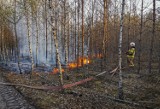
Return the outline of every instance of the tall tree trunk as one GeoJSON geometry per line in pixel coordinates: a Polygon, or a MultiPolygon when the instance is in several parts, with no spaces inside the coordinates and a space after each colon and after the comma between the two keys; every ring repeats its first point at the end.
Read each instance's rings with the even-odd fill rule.
{"type": "Polygon", "coordinates": [[[77,1],[75,0],[75,27],[74,25],[75,29],[75,51],[74,49],[75,53],[75,61],[77,58],[77,53],[76,55],[77,51],[77,36],[76,31],[77,33],[76,28],[77,30],[76,26],[77,28],[76,22],[77,24],[77,18],[76,20],[77,16],[77,5],[76,7],[77,1]]]}
{"type": "Polygon", "coordinates": [[[104,4],[104,8],[103,6],[104,10],[103,23],[103,36],[104,34],[103,39],[103,48],[101,49],[103,49],[104,63],[106,62],[106,52],[107,38],[107,6],[108,8],[107,4],[107,0],[103,0],[104,4]]]}
{"type": "Polygon", "coordinates": [[[117,39],[118,38],[117,35],[118,31],[117,33],[117,15],[118,17],[117,12],[117,0],[114,0],[114,5],[115,3],[114,10],[114,44],[113,42],[114,46],[114,51],[113,49],[114,53],[113,51],[113,57],[115,60],[115,53],[117,50],[115,48],[117,48],[118,44],[117,39]]]}
{"type": "Polygon", "coordinates": [[[68,38],[66,32],[66,0],[64,0],[63,9],[64,14],[63,12],[64,16],[63,20],[64,18],[63,22],[64,21],[63,23],[64,27],[63,26],[64,31],[63,29],[65,40],[65,65],[67,69],[68,61],[68,45],[67,40],[68,38]]]}
{"type": "MultiPolygon", "coordinates": [[[[136,22],[136,18],[137,10],[136,4],[136,0],[134,1],[133,2],[133,12],[134,16],[133,14],[134,18],[134,22],[135,22],[136,22]]],[[[131,26],[133,26],[133,37],[137,36],[136,35],[136,23],[134,23],[135,24],[131,26]]]]}
{"type": "Polygon", "coordinates": [[[5,63],[6,64],[7,64],[6,55],[7,57],[5,50],[6,52],[5,48],[5,44],[4,41],[5,43],[4,32],[4,25],[2,25],[2,48],[3,60],[5,63]]]}
{"type": "Polygon", "coordinates": [[[131,19],[131,0],[130,1],[130,7],[129,5],[130,9],[129,16],[128,29],[128,39],[127,37],[128,41],[127,39],[128,46],[128,50],[129,48],[130,39],[130,35],[131,23],[130,25],[131,19]]]}
{"type": "Polygon", "coordinates": [[[118,91],[118,95],[119,99],[123,99],[124,98],[123,93],[123,87],[122,72],[122,41],[123,37],[122,39],[123,27],[123,20],[124,14],[125,0],[122,0],[122,7],[121,14],[120,27],[119,42],[119,80],[118,91]]]}
{"type": "Polygon", "coordinates": [[[159,38],[159,75],[160,73],[160,36],[159,38]]]}
{"type": "Polygon", "coordinates": [[[34,61],[32,51],[31,38],[31,33],[30,29],[31,25],[29,11],[28,9],[29,7],[28,8],[26,3],[28,2],[25,2],[25,12],[27,27],[27,31],[28,41],[29,47],[29,51],[31,62],[31,73],[30,77],[32,75],[34,67],[34,61]]]}
{"type": "MultiPolygon", "coordinates": [[[[63,85],[63,77],[61,64],[60,59],[59,51],[58,47],[58,43],[57,34],[54,27],[53,26],[55,24],[52,24],[52,31],[54,36],[54,44],[55,42],[56,53],[58,64],[60,76],[60,85],[63,85]]],[[[52,17],[52,19],[53,19],[53,18],[52,17]]]]}
{"type": "MultiPolygon", "coordinates": [[[[8,59],[7,47],[6,48],[6,43],[4,43],[4,49],[5,57],[5,61],[6,65],[8,61],[7,57],[8,59]]],[[[4,41],[6,41],[5,34],[4,34],[3,38],[4,36],[4,41]]]]}
{"type": "Polygon", "coordinates": [[[149,73],[151,73],[152,65],[151,66],[152,62],[153,48],[155,34],[155,27],[156,15],[155,10],[156,6],[155,2],[157,1],[153,0],[153,23],[152,32],[151,43],[150,47],[149,60],[149,68],[148,66],[149,70],[149,73]]]}
{"type": "Polygon", "coordinates": [[[3,58],[3,49],[2,45],[3,47],[2,40],[2,24],[0,27],[1,27],[1,30],[0,34],[1,32],[0,36],[1,40],[0,39],[1,45],[0,46],[1,46],[0,50],[1,50],[0,56],[2,57],[0,58],[2,62],[3,58]]]}
{"type": "Polygon", "coordinates": [[[89,53],[90,57],[91,58],[92,58],[93,52],[93,38],[94,32],[93,34],[94,30],[93,32],[94,24],[94,16],[95,4],[95,0],[92,0],[92,13],[91,24],[91,28],[90,41],[90,49],[89,47],[90,51],[90,55],[89,53]]]}
{"type": "MultiPolygon", "coordinates": [[[[51,21],[52,25],[50,26],[52,26],[52,30],[54,41],[55,46],[56,50],[56,53],[58,64],[60,76],[60,84],[62,87],[63,83],[63,79],[62,68],[60,58],[58,46],[57,32],[55,26],[56,24],[55,25],[54,22],[53,18],[54,12],[52,2],[51,0],[50,4],[51,8],[50,7],[51,11],[51,21]]],[[[56,9],[55,16],[55,23],[56,23],[57,23],[58,19],[58,13],[56,9]]],[[[57,6],[57,3],[56,4],[57,6]]]]}
{"type": "MultiPolygon", "coordinates": [[[[90,37],[91,34],[88,34],[88,45],[87,45],[87,62],[86,65],[87,65],[87,74],[86,75],[87,78],[89,76],[88,67],[90,67],[88,65],[89,64],[89,48],[90,48],[90,38],[92,38],[90,37]]],[[[90,29],[91,29],[91,26],[90,29]]],[[[88,27],[89,28],[89,27],[88,27]]],[[[90,30],[91,31],[91,30],[90,30]]]]}
{"type": "Polygon", "coordinates": [[[47,63],[48,50],[48,22],[47,15],[48,17],[47,10],[47,0],[45,0],[45,30],[46,34],[45,32],[46,40],[46,61],[47,63]]]}
{"type": "Polygon", "coordinates": [[[16,50],[17,56],[18,68],[20,75],[22,72],[21,73],[20,63],[20,54],[19,50],[20,52],[19,47],[18,42],[19,44],[18,39],[17,30],[16,19],[17,13],[16,9],[17,5],[16,4],[16,0],[14,0],[14,6],[15,4],[14,9],[14,13],[15,11],[14,16],[14,29],[16,40],[16,50]]]}
{"type": "Polygon", "coordinates": [[[39,21],[38,18],[38,11],[36,14],[36,68],[38,64],[38,60],[39,48],[38,50],[39,46],[39,34],[38,21],[39,21]]]}
{"type": "Polygon", "coordinates": [[[140,63],[141,59],[141,40],[143,28],[143,0],[142,0],[141,5],[141,20],[140,31],[139,44],[139,48],[138,61],[138,73],[140,73],[141,65],[141,61],[140,63]]]}
{"type": "Polygon", "coordinates": [[[68,45],[67,43],[68,47],[68,62],[70,59],[70,16],[68,14],[68,30],[67,41],[68,45]]]}
{"type": "Polygon", "coordinates": [[[80,27],[79,29],[80,21],[80,0],[78,0],[78,32],[77,30],[78,34],[78,37],[77,46],[78,44],[77,49],[77,71],[78,73],[78,68],[79,60],[79,56],[80,42],[80,36],[79,31],[80,27]]]}
{"type": "Polygon", "coordinates": [[[82,31],[82,58],[81,63],[83,67],[84,52],[84,0],[81,0],[82,6],[82,19],[81,17],[82,21],[82,29],[81,27],[82,31]]]}

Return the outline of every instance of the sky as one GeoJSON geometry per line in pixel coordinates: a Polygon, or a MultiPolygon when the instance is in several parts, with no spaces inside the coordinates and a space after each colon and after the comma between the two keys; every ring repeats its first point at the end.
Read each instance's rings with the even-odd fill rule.
{"type": "MultiPolygon", "coordinates": [[[[153,9],[153,0],[143,0],[144,4],[144,13],[146,13],[153,9]]],[[[133,4],[134,2],[137,7],[137,13],[141,14],[140,13],[141,9],[141,4],[142,0],[131,0],[133,2],[133,4]]],[[[160,0],[156,0],[156,8],[160,7],[160,0]]],[[[130,0],[126,0],[126,4],[127,2],[129,6],[129,2],[130,0]]],[[[123,0],[119,0],[121,1],[123,0]]]]}
{"type": "MultiPolygon", "coordinates": [[[[149,4],[148,10],[147,8],[146,11],[151,10],[153,7],[153,3],[152,5],[153,0],[144,0],[145,5],[146,4],[149,4]]],[[[156,8],[157,10],[159,6],[160,9],[160,0],[156,0],[156,8]]],[[[158,13],[157,12],[157,14],[158,14],[158,13]]]]}

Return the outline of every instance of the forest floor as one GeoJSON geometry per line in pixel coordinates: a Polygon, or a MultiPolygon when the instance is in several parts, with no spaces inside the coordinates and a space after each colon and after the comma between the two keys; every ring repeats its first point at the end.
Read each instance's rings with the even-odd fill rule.
{"type": "MultiPolygon", "coordinates": [[[[140,74],[136,73],[137,69],[136,67],[132,68],[127,68],[123,69],[123,83],[124,99],[125,100],[121,101],[117,99],[118,88],[118,84],[119,76],[117,71],[114,75],[108,73],[116,67],[116,64],[109,65],[103,66],[103,71],[109,71],[101,76],[100,76],[93,80],[84,84],[72,87],[72,88],[64,90],[63,92],[48,90],[50,91],[37,90],[29,88],[24,87],[16,86],[15,87],[28,101],[38,109],[76,109],[147,109],[145,108],[152,109],[160,109],[160,77],[157,67],[158,63],[154,63],[152,71],[152,74],[148,74],[146,68],[142,68],[140,74]]],[[[4,76],[6,77],[9,82],[13,83],[29,85],[34,86],[51,86],[58,85],[59,77],[57,73],[56,75],[49,73],[44,73],[34,72],[30,80],[30,75],[26,74],[16,74],[12,72],[4,72],[4,76]]],[[[67,84],[76,82],[84,79],[84,74],[87,74],[88,77],[94,76],[101,72],[101,67],[100,62],[96,62],[89,65],[82,68],[68,70],[68,72],[64,74],[64,83],[67,84]]],[[[145,63],[142,63],[142,66],[145,66],[145,63]]]]}
{"type": "MultiPolygon", "coordinates": [[[[0,109],[36,109],[28,103],[25,98],[26,97],[23,97],[16,89],[11,86],[7,86],[0,84],[0,109]]],[[[2,69],[0,69],[0,83],[5,83],[6,81],[2,74],[2,69]]]]}

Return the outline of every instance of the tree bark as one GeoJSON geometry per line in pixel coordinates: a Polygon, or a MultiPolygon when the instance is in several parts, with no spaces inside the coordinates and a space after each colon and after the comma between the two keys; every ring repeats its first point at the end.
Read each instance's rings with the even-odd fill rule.
{"type": "Polygon", "coordinates": [[[76,31],[77,28],[77,24],[76,26],[77,20],[77,5],[76,7],[77,1],[75,0],[75,51],[74,49],[75,53],[75,61],[77,58],[77,32],[76,34],[77,30],[76,31]]]}
{"type": "Polygon", "coordinates": [[[78,35],[77,46],[78,44],[77,49],[77,73],[78,71],[79,58],[80,44],[80,35],[79,31],[80,27],[79,29],[80,25],[79,27],[80,23],[80,0],[78,0],[78,35]]]}
{"type": "Polygon", "coordinates": [[[123,34],[122,36],[123,30],[123,20],[124,14],[125,0],[122,0],[122,7],[121,14],[120,27],[119,42],[119,48],[118,46],[119,50],[119,70],[120,68],[119,73],[119,80],[118,91],[118,95],[119,99],[124,99],[123,92],[123,86],[122,71],[122,41],[123,37],[122,39],[123,34]]]}
{"type": "Polygon", "coordinates": [[[39,34],[38,21],[38,11],[36,14],[36,68],[38,64],[38,60],[39,48],[38,50],[39,46],[39,34]]]}
{"type": "Polygon", "coordinates": [[[48,22],[47,15],[48,17],[47,10],[47,0],[45,0],[45,30],[46,34],[45,32],[46,42],[46,61],[47,63],[48,50],[48,22]]]}
{"type": "Polygon", "coordinates": [[[17,59],[19,72],[21,75],[22,71],[21,73],[20,62],[20,54],[19,51],[20,53],[18,42],[19,44],[18,39],[17,31],[16,18],[17,14],[15,13],[17,12],[16,9],[17,5],[16,4],[16,0],[14,0],[14,6],[15,4],[14,10],[15,14],[14,15],[14,29],[16,40],[16,47],[17,59]]]}
{"type": "Polygon", "coordinates": [[[29,10],[28,11],[29,6],[28,8],[26,3],[28,2],[25,2],[25,7],[24,5],[25,9],[25,13],[27,26],[27,33],[28,39],[29,51],[31,62],[31,75],[32,75],[34,67],[34,63],[32,51],[31,38],[31,30],[30,32],[31,23],[29,17],[30,19],[29,10]]]}
{"type": "MultiPolygon", "coordinates": [[[[63,86],[63,79],[62,68],[60,58],[58,46],[57,32],[55,26],[57,24],[54,24],[53,16],[54,14],[52,2],[51,2],[50,6],[51,6],[50,10],[51,8],[51,21],[52,25],[50,26],[52,26],[52,30],[54,41],[55,46],[56,50],[57,61],[58,63],[59,70],[60,76],[59,74],[60,78],[60,85],[63,86]]],[[[55,23],[57,23],[58,19],[58,13],[56,9],[55,16],[55,23]]],[[[57,3],[56,4],[57,6],[57,3]]]]}
{"type": "Polygon", "coordinates": [[[82,6],[82,19],[81,17],[82,21],[82,29],[81,27],[82,31],[82,58],[81,63],[83,67],[84,54],[84,0],[81,0],[82,6]]]}
{"type": "Polygon", "coordinates": [[[157,1],[153,0],[153,22],[152,26],[153,24],[152,31],[151,43],[150,47],[149,60],[149,68],[148,66],[149,70],[149,73],[151,73],[152,67],[151,63],[152,65],[152,61],[153,49],[154,40],[155,34],[155,27],[156,15],[155,10],[156,6],[155,2],[157,1]]]}
{"type": "Polygon", "coordinates": [[[107,11],[108,6],[106,5],[108,5],[107,0],[103,0],[104,4],[104,8],[103,6],[104,10],[103,23],[103,49],[102,47],[103,51],[102,50],[104,58],[104,63],[106,63],[106,52],[107,38],[108,40],[107,35],[107,13],[108,9],[107,11]]]}
{"type": "Polygon", "coordinates": [[[130,9],[129,16],[128,29],[128,39],[127,37],[128,41],[127,39],[128,47],[128,51],[129,49],[130,39],[130,35],[131,23],[130,25],[131,21],[131,0],[130,1],[130,7],[129,5],[130,9]]]}
{"type": "Polygon", "coordinates": [[[64,2],[63,5],[63,13],[64,17],[63,19],[64,23],[63,21],[64,28],[63,26],[64,31],[63,29],[65,40],[65,65],[67,69],[68,61],[68,45],[67,40],[68,38],[66,32],[66,0],[62,1],[64,2]]]}
{"type": "Polygon", "coordinates": [[[141,20],[140,31],[139,44],[139,48],[138,61],[138,73],[140,73],[141,65],[141,40],[143,28],[143,0],[142,0],[141,5],[141,20]]]}

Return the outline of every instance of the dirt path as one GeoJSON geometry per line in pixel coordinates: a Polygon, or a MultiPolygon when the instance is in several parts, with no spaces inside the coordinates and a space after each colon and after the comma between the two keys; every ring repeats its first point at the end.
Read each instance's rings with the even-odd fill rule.
{"type": "MultiPolygon", "coordinates": [[[[28,103],[20,93],[18,93],[18,91],[13,88],[14,87],[8,86],[0,85],[0,109],[36,109],[28,103]]],[[[0,82],[4,82],[4,79],[2,75],[1,75],[2,73],[0,72],[0,82]]]]}
{"type": "Polygon", "coordinates": [[[0,96],[0,109],[5,109],[6,107],[6,103],[4,101],[2,96],[0,96]]]}

